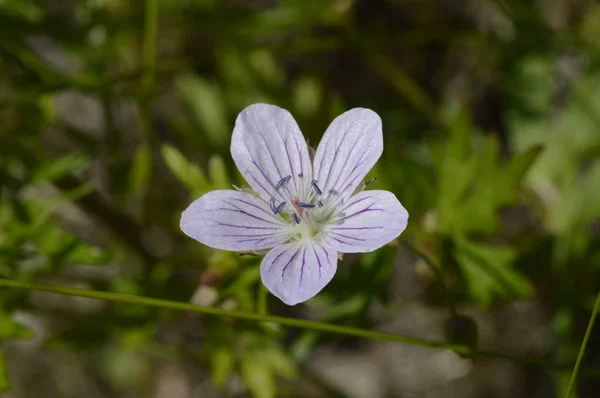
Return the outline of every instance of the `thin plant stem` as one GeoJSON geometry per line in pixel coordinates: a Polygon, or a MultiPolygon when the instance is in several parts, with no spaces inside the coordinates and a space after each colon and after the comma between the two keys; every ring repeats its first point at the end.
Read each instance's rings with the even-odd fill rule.
{"type": "Polygon", "coordinates": [[[5,392],[10,390],[10,385],[8,371],[6,365],[5,353],[2,350],[2,345],[0,345],[0,392],[5,392]]]}
{"type": "Polygon", "coordinates": [[[436,276],[444,292],[446,303],[449,309],[452,316],[454,317],[457,315],[456,308],[453,301],[446,283],[444,276],[441,271],[429,257],[409,243],[403,240],[400,240],[399,243],[408,250],[423,260],[427,264],[430,269],[436,276]]]}
{"type": "Polygon", "coordinates": [[[156,46],[158,18],[158,0],[145,0],[144,32],[143,37],[142,62],[144,69],[142,77],[142,85],[145,90],[152,90],[154,83],[154,79],[156,59],[156,46]]]}
{"type": "MultiPolygon", "coordinates": [[[[262,322],[271,322],[290,327],[327,332],[337,334],[376,340],[388,341],[453,351],[464,356],[496,358],[555,371],[563,371],[572,369],[571,365],[552,363],[541,359],[511,356],[502,353],[480,350],[472,347],[394,334],[314,321],[270,315],[226,310],[219,308],[199,306],[185,302],[181,302],[117,293],[43,284],[39,284],[0,278],[0,287],[12,288],[36,291],[44,291],[59,294],[105,300],[115,302],[192,312],[210,315],[262,322]]],[[[580,368],[581,372],[591,376],[600,377],[600,369],[580,368]]]]}
{"type": "Polygon", "coordinates": [[[600,308],[600,290],[597,296],[595,302],[586,330],[578,355],[570,380],[565,397],[566,398],[570,398],[574,388],[584,355],[587,344],[591,335],[596,317],[600,308]]]}
{"type": "Polygon", "coordinates": [[[268,310],[267,306],[268,296],[269,293],[266,287],[261,283],[259,283],[257,305],[257,313],[263,315],[267,314],[268,310]]]}
{"type": "MultiPolygon", "coordinates": [[[[145,5],[144,26],[142,50],[142,62],[143,70],[141,78],[142,97],[138,99],[138,105],[140,112],[140,117],[141,131],[143,134],[143,139],[141,143],[150,154],[150,166],[147,171],[147,180],[151,181],[156,171],[154,166],[155,162],[153,148],[157,147],[157,138],[154,133],[151,112],[151,94],[154,90],[155,86],[157,34],[158,28],[158,0],[146,0],[145,5]]],[[[140,212],[143,225],[149,212],[148,186],[146,189],[139,192],[140,198],[140,212]]]]}

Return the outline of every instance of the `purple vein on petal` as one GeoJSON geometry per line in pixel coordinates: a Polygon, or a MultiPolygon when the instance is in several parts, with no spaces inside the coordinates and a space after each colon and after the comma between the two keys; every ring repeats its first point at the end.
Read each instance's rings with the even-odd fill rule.
{"type": "Polygon", "coordinates": [[[235,239],[236,243],[253,242],[259,244],[269,240],[273,240],[273,246],[277,242],[277,238],[275,237],[266,237],[260,238],[256,237],[258,238],[253,238],[235,239]]]}
{"type": "MultiPolygon", "coordinates": [[[[261,167],[258,165],[256,161],[252,155],[252,153],[247,145],[247,144],[244,143],[245,148],[247,153],[251,160],[253,164],[258,170],[261,174],[264,179],[269,183],[273,189],[273,193],[278,195],[282,198],[281,194],[276,191],[275,186],[265,174],[261,167]]],[[[268,190],[264,188],[264,187],[248,169],[246,169],[250,174],[250,175],[260,186],[263,190],[268,196],[274,196],[268,190]]]]}
{"type": "Polygon", "coordinates": [[[321,273],[322,265],[319,257],[315,248],[315,246],[313,246],[313,251],[319,267],[319,281],[321,278],[321,273]]]}
{"type": "Polygon", "coordinates": [[[226,208],[218,208],[214,210],[217,211],[228,211],[245,214],[251,217],[268,223],[269,224],[274,224],[270,222],[259,217],[254,216],[241,210],[226,208]]]}
{"type": "MultiPolygon", "coordinates": [[[[361,158],[359,159],[354,167],[342,182],[339,186],[344,186],[348,180],[358,168],[359,166],[363,164],[363,160],[364,156],[369,152],[365,150],[361,156],[361,158]]],[[[356,173],[358,174],[341,190],[340,191],[340,197],[343,192],[344,192],[353,184],[355,180],[359,177],[360,173],[356,173]]]]}
{"type": "Polygon", "coordinates": [[[347,204],[342,208],[338,209],[338,211],[334,214],[334,218],[336,216],[345,210],[366,200],[374,198],[372,196],[368,196],[355,201],[353,203],[347,204]]]}
{"type": "Polygon", "coordinates": [[[253,203],[241,199],[235,198],[231,199],[245,204],[254,207],[275,220],[282,225],[283,225],[282,220],[270,213],[265,209],[253,203]]]}
{"type": "Polygon", "coordinates": [[[300,250],[299,248],[293,256],[292,256],[288,262],[283,268],[281,276],[282,281],[283,281],[285,272],[288,266],[294,261],[300,250]]]}
{"type": "Polygon", "coordinates": [[[335,161],[337,157],[340,150],[340,147],[343,143],[351,128],[358,120],[359,119],[354,119],[350,125],[346,127],[346,131],[344,133],[343,137],[337,142],[336,147],[336,151],[334,155],[333,161],[331,162],[331,166],[327,174],[327,178],[324,184],[324,189],[330,189],[329,184],[328,186],[329,179],[331,175],[336,164],[335,161]]]}
{"type": "Polygon", "coordinates": [[[306,247],[307,249],[306,245],[304,248],[302,260],[302,264],[300,270],[300,277],[298,287],[300,287],[302,283],[304,266],[305,266],[306,262],[306,247]]]}
{"type": "Polygon", "coordinates": [[[265,147],[267,148],[267,152],[269,153],[271,160],[273,163],[275,167],[275,168],[279,174],[280,175],[282,175],[276,160],[271,151],[271,149],[269,145],[269,143],[260,131],[259,129],[259,133],[258,133],[264,143],[265,147]]]}
{"type": "Polygon", "coordinates": [[[276,233],[268,233],[264,234],[224,234],[220,236],[231,237],[252,237],[256,238],[265,237],[271,237],[276,235],[276,233]]]}
{"type": "Polygon", "coordinates": [[[217,210],[225,210],[236,211],[249,216],[251,217],[267,223],[269,224],[273,224],[274,223],[270,221],[253,214],[248,212],[233,204],[225,200],[222,201],[238,210],[224,208],[220,208],[217,210]]]}
{"type": "Polygon", "coordinates": [[[298,141],[296,140],[294,140],[294,142],[298,155],[300,166],[300,173],[298,173],[304,175],[304,169],[302,153],[298,145],[298,141]]]}
{"type": "Polygon", "coordinates": [[[216,224],[222,226],[229,227],[246,229],[261,230],[267,229],[274,230],[278,230],[281,228],[273,227],[260,227],[248,226],[232,224],[217,222],[215,221],[216,224]]]}
{"type": "Polygon", "coordinates": [[[348,243],[341,240],[337,238],[332,236],[331,238],[335,240],[340,243],[344,244],[348,244],[348,243]]]}
{"type": "Polygon", "coordinates": [[[367,241],[364,239],[352,237],[344,234],[341,234],[337,232],[331,231],[333,233],[344,238],[345,238],[357,241],[367,241]]]}
{"type": "Polygon", "coordinates": [[[373,199],[375,197],[371,196],[367,196],[367,197],[362,198],[350,204],[348,204],[345,206],[344,206],[346,209],[357,204],[369,199],[373,199]]]}
{"type": "Polygon", "coordinates": [[[338,226],[328,229],[332,231],[341,230],[367,230],[382,229],[385,227],[379,227],[375,226],[371,227],[336,227],[338,226]]]}
{"type": "MultiPolygon", "coordinates": [[[[269,142],[266,140],[261,132],[261,128],[256,118],[254,121],[255,129],[258,133],[258,134],[261,138],[262,139],[274,165],[280,175],[281,175],[281,173],[275,160],[270,149],[269,142]]],[[[275,128],[276,131],[278,131],[277,125],[275,123],[273,119],[269,119],[275,128]]],[[[246,145],[247,149],[249,148],[246,145]]],[[[249,150],[248,153],[250,154],[249,150]]],[[[270,182],[268,179],[267,180],[270,182]]]]}
{"type": "Polygon", "coordinates": [[[286,253],[287,250],[283,250],[282,252],[277,255],[273,261],[272,261],[268,271],[269,274],[271,272],[272,268],[280,257],[285,253],[286,253]]]}
{"type": "MultiPolygon", "coordinates": [[[[353,154],[355,150],[360,150],[361,146],[360,142],[359,140],[352,148],[345,160],[344,163],[340,169],[339,173],[337,173],[337,177],[331,188],[334,189],[338,186],[337,185],[341,176],[343,175],[348,161],[351,159],[353,154]]],[[[356,169],[356,165],[355,168],[346,177],[344,181],[341,185],[347,180],[349,175],[356,169]]],[[[365,150],[362,154],[361,159],[367,151],[365,150]]],[[[330,193],[328,197],[330,197],[332,193],[330,193]]]]}
{"type": "Polygon", "coordinates": [[[355,216],[360,214],[372,211],[384,211],[384,209],[374,209],[369,207],[369,208],[364,209],[352,214],[336,220],[336,223],[344,220],[355,216]]]}
{"type": "Polygon", "coordinates": [[[290,168],[291,174],[291,179],[294,186],[294,190],[297,195],[298,191],[295,178],[294,179],[295,174],[292,161],[290,154],[288,150],[287,140],[287,136],[286,138],[283,143],[284,143],[284,146],[286,154],[288,159],[288,163],[290,168]]]}

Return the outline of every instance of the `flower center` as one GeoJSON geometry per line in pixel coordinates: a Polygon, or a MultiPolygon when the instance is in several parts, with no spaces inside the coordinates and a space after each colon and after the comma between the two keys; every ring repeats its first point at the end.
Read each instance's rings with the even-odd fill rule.
{"type": "MultiPolygon", "coordinates": [[[[293,196],[288,189],[288,184],[291,179],[290,175],[280,179],[276,186],[276,190],[281,193],[286,192],[291,196],[285,201],[279,202],[272,196],[270,200],[270,206],[273,213],[278,214],[289,222],[290,226],[291,234],[294,239],[318,239],[325,223],[324,217],[320,209],[324,207],[324,203],[321,199],[322,191],[318,185],[318,181],[312,180],[309,185],[307,180],[304,184],[302,184],[297,196],[293,196]],[[298,196],[303,197],[302,201],[298,196]],[[285,207],[286,211],[282,212],[285,207]]],[[[302,180],[304,174],[298,174],[298,177],[302,180]]]]}
{"type": "Polygon", "coordinates": [[[291,227],[291,233],[296,239],[300,240],[311,239],[315,239],[321,231],[322,227],[321,223],[317,223],[310,219],[310,217],[304,217],[300,223],[294,223],[291,227]]]}

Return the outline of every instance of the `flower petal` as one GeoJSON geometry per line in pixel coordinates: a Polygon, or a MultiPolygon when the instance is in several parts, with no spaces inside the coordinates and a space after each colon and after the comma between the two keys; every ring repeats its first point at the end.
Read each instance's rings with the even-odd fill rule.
{"type": "Polygon", "coordinates": [[[262,200],[250,194],[231,190],[217,190],[206,194],[192,203],[182,214],[180,224],[182,231],[189,236],[208,246],[219,249],[234,251],[255,250],[268,249],[280,245],[288,239],[288,231],[282,219],[271,212],[269,205],[262,200]]]}
{"type": "Polygon", "coordinates": [[[311,241],[300,241],[293,243],[287,244],[276,247],[267,253],[261,264],[261,275],[263,283],[269,290],[273,294],[288,305],[294,305],[305,301],[313,297],[331,281],[337,269],[337,252],[331,248],[316,244],[311,241]]]}
{"type": "Polygon", "coordinates": [[[350,198],[347,202],[324,228],[325,237],[324,242],[339,252],[348,253],[368,252],[378,249],[396,238],[405,230],[408,220],[408,213],[393,194],[387,191],[374,190],[372,191],[364,191],[350,198]]]}
{"type": "Polygon", "coordinates": [[[355,108],[339,116],[331,123],[318,146],[314,161],[314,175],[323,193],[322,200],[327,209],[331,209],[343,202],[352,195],[355,189],[380,157],[383,150],[382,125],[381,120],[377,114],[371,110],[363,108],[355,108]]]}
{"type": "Polygon", "coordinates": [[[286,110],[273,105],[261,104],[254,104],[244,109],[237,118],[232,137],[231,153],[236,165],[249,185],[265,200],[275,197],[280,202],[297,195],[302,189],[302,184],[310,183],[312,176],[312,169],[307,145],[296,122],[290,113],[286,110]],[[290,182],[286,183],[287,189],[278,189],[278,183],[287,176],[291,176],[290,182]]]}

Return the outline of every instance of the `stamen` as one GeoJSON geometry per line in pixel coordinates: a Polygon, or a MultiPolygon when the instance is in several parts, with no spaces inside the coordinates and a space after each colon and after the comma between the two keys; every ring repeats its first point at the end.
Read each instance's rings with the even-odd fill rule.
{"type": "Polygon", "coordinates": [[[323,207],[323,203],[320,199],[317,203],[318,207],[321,208],[323,207]]]}
{"type": "Polygon", "coordinates": [[[277,184],[275,189],[276,189],[277,192],[280,188],[285,187],[290,180],[291,179],[291,175],[289,175],[287,176],[282,178],[277,184]]]}
{"type": "Polygon", "coordinates": [[[295,213],[293,213],[292,216],[294,220],[298,225],[301,221],[297,214],[295,213]]]}
{"type": "Polygon", "coordinates": [[[299,178],[303,178],[304,174],[303,176],[303,173],[299,173],[298,176],[299,178]]]}
{"type": "Polygon", "coordinates": [[[299,202],[298,205],[299,206],[303,208],[310,209],[308,208],[313,208],[316,206],[314,205],[302,202],[299,202]]]}
{"type": "Polygon", "coordinates": [[[270,206],[272,211],[275,213],[277,208],[275,205],[275,198],[273,197],[271,197],[270,202],[270,206]]]}
{"type": "Polygon", "coordinates": [[[313,180],[311,183],[311,184],[313,188],[316,192],[319,195],[323,194],[322,193],[321,189],[317,186],[317,180],[313,180]]]}
{"type": "Polygon", "coordinates": [[[277,214],[283,209],[286,204],[286,202],[282,202],[282,203],[278,205],[276,209],[274,211],[275,214],[277,214]]]}

